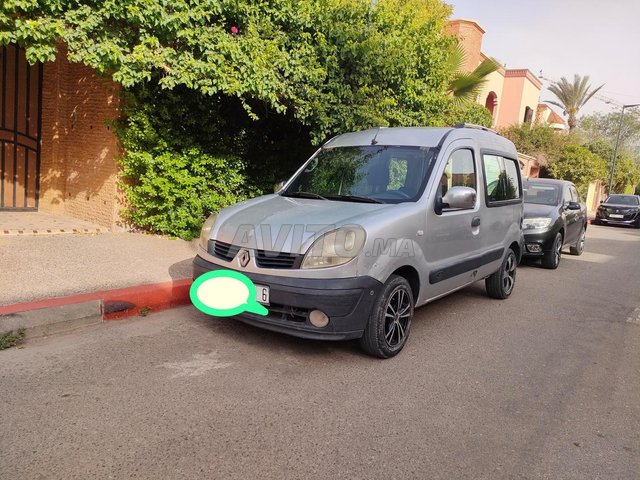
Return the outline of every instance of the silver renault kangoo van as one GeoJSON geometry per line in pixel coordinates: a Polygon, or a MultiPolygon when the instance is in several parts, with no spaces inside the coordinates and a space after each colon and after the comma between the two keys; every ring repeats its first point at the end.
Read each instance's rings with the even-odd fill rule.
{"type": "Polygon", "coordinates": [[[199,252],[194,261],[196,277],[207,271],[222,269],[240,271],[255,283],[257,300],[270,311],[266,316],[245,312],[237,319],[259,327],[304,338],[337,340],[358,339],[366,353],[386,359],[398,353],[407,342],[415,308],[483,279],[489,296],[500,299],[508,298],[513,291],[523,243],[522,222],[523,215],[522,184],[516,149],[511,141],[486,128],[465,124],[450,128],[378,128],[340,135],[326,142],[277,192],[230,206],[208,218],[202,229],[199,252]]]}

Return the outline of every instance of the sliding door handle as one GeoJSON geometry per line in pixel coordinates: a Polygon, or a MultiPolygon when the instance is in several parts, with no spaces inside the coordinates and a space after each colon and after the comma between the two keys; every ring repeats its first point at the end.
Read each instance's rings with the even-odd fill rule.
{"type": "Polygon", "coordinates": [[[478,227],[480,225],[481,221],[480,217],[475,217],[472,219],[471,226],[474,227],[478,227]]]}

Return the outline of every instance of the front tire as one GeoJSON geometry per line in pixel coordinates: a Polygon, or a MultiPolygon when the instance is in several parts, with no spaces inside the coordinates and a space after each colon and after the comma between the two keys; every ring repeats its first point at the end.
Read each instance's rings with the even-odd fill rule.
{"type": "Polygon", "coordinates": [[[515,284],[517,263],[515,252],[510,248],[499,270],[486,278],[485,285],[488,296],[498,299],[505,299],[509,297],[513,290],[515,284]]]}
{"type": "Polygon", "coordinates": [[[414,311],[414,299],[412,290],[407,280],[399,275],[392,275],[387,281],[373,307],[371,316],[360,341],[361,348],[368,354],[380,358],[389,358],[398,354],[406,344],[409,334],[414,311]]]}
{"type": "Polygon", "coordinates": [[[563,238],[561,233],[557,233],[557,234],[553,243],[552,248],[549,252],[545,253],[543,257],[541,262],[543,267],[549,269],[557,269],[560,263],[563,243],[563,238]]]}
{"type": "Polygon", "coordinates": [[[579,236],[579,238],[575,245],[570,247],[570,251],[571,255],[579,256],[583,253],[584,249],[586,233],[586,229],[587,228],[583,227],[579,236]]]}

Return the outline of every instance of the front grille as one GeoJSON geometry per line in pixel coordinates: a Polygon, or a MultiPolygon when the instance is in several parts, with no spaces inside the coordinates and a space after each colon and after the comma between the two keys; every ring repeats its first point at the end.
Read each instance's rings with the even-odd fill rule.
{"type": "Polygon", "coordinates": [[[286,269],[299,268],[301,264],[303,256],[296,254],[261,250],[257,250],[256,261],[257,265],[261,268],[286,269]]]}
{"type": "Polygon", "coordinates": [[[210,240],[209,245],[208,253],[227,261],[231,261],[237,254],[240,249],[240,247],[225,243],[220,241],[210,240]]]}
{"type": "MultiPolygon", "coordinates": [[[[268,251],[264,250],[257,250],[255,254],[256,265],[261,268],[278,269],[285,269],[300,268],[303,259],[303,255],[289,253],[268,251]]],[[[229,261],[234,259],[241,247],[210,239],[209,244],[208,253],[218,258],[229,261]]]]}

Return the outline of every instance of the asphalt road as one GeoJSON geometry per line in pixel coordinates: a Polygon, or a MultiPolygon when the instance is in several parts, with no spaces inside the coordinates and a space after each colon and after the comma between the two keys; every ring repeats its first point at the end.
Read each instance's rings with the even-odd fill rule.
{"type": "Polygon", "coordinates": [[[480,479],[640,479],[640,231],[592,226],[588,232],[586,252],[580,257],[564,256],[558,271],[548,271],[532,265],[519,268],[515,293],[506,301],[490,300],[481,283],[418,310],[408,345],[398,358],[380,361],[362,355],[355,344],[302,341],[252,328],[231,320],[209,318],[189,306],[131,321],[113,322],[27,343],[24,348],[0,352],[0,478],[117,478],[211,478],[480,479]]]}

